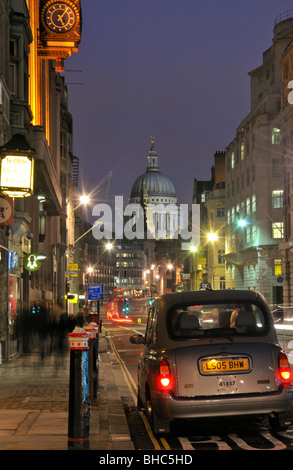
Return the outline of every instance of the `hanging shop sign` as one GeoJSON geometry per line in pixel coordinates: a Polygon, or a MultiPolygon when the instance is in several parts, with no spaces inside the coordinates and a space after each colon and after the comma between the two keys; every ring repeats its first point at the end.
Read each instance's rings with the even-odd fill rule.
{"type": "Polygon", "coordinates": [[[46,256],[43,254],[29,253],[31,254],[26,255],[23,260],[23,267],[29,271],[36,271],[41,267],[43,262],[46,260],[46,256]]]}
{"type": "Polygon", "coordinates": [[[12,226],[13,224],[13,199],[7,196],[1,194],[0,199],[0,226],[4,225],[7,226],[12,226]]]}
{"type": "Polygon", "coordinates": [[[16,134],[9,142],[0,148],[0,190],[3,194],[13,198],[20,197],[27,197],[31,195],[33,191],[34,169],[34,149],[29,145],[24,136],[20,134],[16,134]]]}
{"type": "Polygon", "coordinates": [[[1,166],[0,183],[1,191],[8,196],[13,197],[25,197],[30,196],[33,190],[33,159],[26,156],[20,156],[8,155],[1,159],[1,166]]]}

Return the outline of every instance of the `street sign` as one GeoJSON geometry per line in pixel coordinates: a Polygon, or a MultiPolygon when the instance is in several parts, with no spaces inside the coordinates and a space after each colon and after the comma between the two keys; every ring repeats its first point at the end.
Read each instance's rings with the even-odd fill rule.
{"type": "Polygon", "coordinates": [[[70,263],[69,266],[69,276],[72,277],[78,277],[78,264],[76,263],[70,263]]]}
{"type": "Polygon", "coordinates": [[[88,300],[99,300],[103,298],[103,294],[104,286],[103,284],[88,284],[87,286],[88,300]]]}

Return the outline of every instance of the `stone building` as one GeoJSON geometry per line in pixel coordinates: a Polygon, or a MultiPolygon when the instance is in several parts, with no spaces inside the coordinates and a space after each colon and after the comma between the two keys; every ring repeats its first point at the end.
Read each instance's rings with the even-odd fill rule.
{"type": "Polygon", "coordinates": [[[227,223],[226,251],[227,271],[227,287],[252,289],[262,292],[271,304],[282,303],[284,282],[282,270],[282,257],[279,250],[279,245],[284,236],[283,203],[283,195],[284,189],[282,173],[283,153],[283,144],[280,138],[280,129],[279,116],[281,105],[282,75],[282,62],[286,50],[290,46],[293,28],[293,19],[287,16],[281,16],[275,21],[274,34],[271,47],[263,53],[263,64],[249,73],[251,95],[250,112],[242,121],[236,130],[236,136],[226,149],[226,201],[227,223]]]}
{"type": "MultiPolygon", "coordinates": [[[[280,110],[272,123],[273,128],[277,134],[278,156],[280,163],[280,171],[282,175],[282,184],[279,190],[283,208],[283,238],[280,242],[279,246],[282,263],[279,267],[278,276],[283,279],[284,291],[283,299],[285,305],[292,304],[293,300],[293,219],[292,215],[293,205],[292,195],[293,187],[293,172],[292,159],[293,155],[292,151],[293,147],[293,102],[292,98],[293,78],[293,44],[290,40],[281,57],[281,81],[280,110]]],[[[293,30],[293,20],[292,11],[277,18],[275,26],[279,36],[293,30]]]]}
{"type": "MultiPolygon", "coordinates": [[[[64,298],[66,290],[68,261],[73,257],[74,225],[74,192],[77,181],[78,158],[74,156],[72,145],[73,128],[72,117],[68,111],[67,88],[64,79],[56,69],[61,59],[55,56],[52,50],[46,57],[44,53],[49,51],[39,34],[42,29],[40,16],[42,0],[2,0],[0,4],[0,146],[3,151],[12,144],[20,150],[28,148],[33,152],[34,168],[34,182],[33,193],[30,197],[14,199],[12,224],[6,225],[0,219],[0,262],[1,266],[0,287],[1,296],[0,309],[0,339],[3,357],[7,360],[12,351],[16,338],[18,350],[27,350],[30,340],[26,334],[33,316],[41,303],[46,307],[49,315],[56,314],[61,309],[65,309],[64,298]],[[24,264],[25,255],[34,254],[42,260],[37,270],[28,270],[24,264]]],[[[66,59],[68,51],[61,54],[66,59]]]]}
{"type": "Polygon", "coordinates": [[[190,254],[189,258],[190,262],[190,273],[191,277],[190,288],[197,290],[201,288],[224,289],[226,284],[225,247],[226,225],[225,196],[225,152],[216,152],[214,155],[214,165],[211,170],[211,180],[203,181],[194,180],[193,195],[193,204],[200,204],[200,232],[201,230],[200,244],[195,252],[190,254]]]}

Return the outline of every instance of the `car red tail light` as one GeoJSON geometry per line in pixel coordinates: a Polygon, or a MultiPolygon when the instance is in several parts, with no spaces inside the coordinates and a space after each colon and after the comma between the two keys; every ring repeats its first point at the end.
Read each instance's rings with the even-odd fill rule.
{"type": "Polygon", "coordinates": [[[159,368],[160,379],[159,377],[160,384],[164,389],[168,388],[171,383],[171,377],[169,365],[167,360],[163,359],[160,363],[160,370],[159,368]]]}
{"type": "Polygon", "coordinates": [[[287,357],[285,353],[280,353],[279,356],[279,371],[281,378],[281,379],[284,384],[288,384],[291,383],[292,375],[290,365],[287,357]]]}

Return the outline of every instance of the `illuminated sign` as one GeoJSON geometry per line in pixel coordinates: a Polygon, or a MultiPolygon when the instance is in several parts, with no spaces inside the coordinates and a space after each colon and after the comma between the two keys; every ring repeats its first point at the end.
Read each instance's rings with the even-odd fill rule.
{"type": "Polygon", "coordinates": [[[46,259],[46,255],[42,254],[31,253],[27,255],[26,255],[23,260],[23,267],[29,271],[37,271],[42,265],[42,261],[43,263],[46,259]]]}
{"type": "Polygon", "coordinates": [[[31,254],[26,255],[23,260],[23,267],[29,271],[36,271],[40,268],[42,264],[38,259],[38,255],[34,253],[29,253],[31,254]]]}
{"type": "Polygon", "coordinates": [[[27,156],[13,155],[7,155],[2,158],[1,162],[0,183],[0,190],[8,196],[13,197],[25,197],[30,196],[33,189],[33,159],[27,156]]]}

